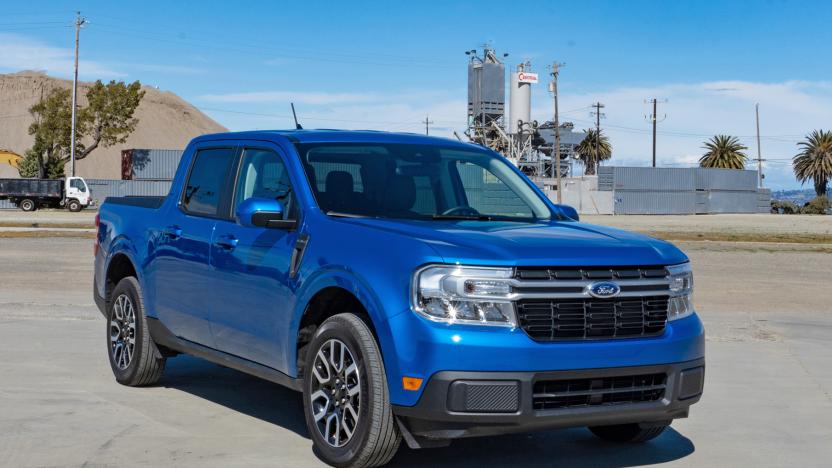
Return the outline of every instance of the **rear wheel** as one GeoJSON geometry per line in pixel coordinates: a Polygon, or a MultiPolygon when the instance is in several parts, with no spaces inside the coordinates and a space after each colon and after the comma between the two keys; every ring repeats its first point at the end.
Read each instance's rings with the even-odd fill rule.
{"type": "Polygon", "coordinates": [[[657,437],[669,427],[669,424],[663,425],[657,425],[643,426],[637,423],[627,424],[589,427],[590,431],[597,436],[602,439],[615,442],[630,443],[642,443],[653,439],[657,437]]]}
{"type": "Polygon", "coordinates": [[[24,199],[19,202],[18,206],[19,206],[21,210],[28,212],[34,211],[36,208],[36,204],[34,200],[30,199],[24,199]]]}
{"type": "Polygon", "coordinates": [[[141,386],[154,384],[159,380],[164,370],[166,360],[159,351],[149,334],[140,286],[135,277],[128,277],[121,280],[114,289],[108,304],[107,339],[108,356],[114,376],[119,383],[129,386],[141,386]]]}
{"type": "Polygon", "coordinates": [[[374,337],[365,323],[354,314],[344,313],[328,318],[317,331],[308,348],[309,355],[304,372],[304,411],[308,429],[313,440],[316,453],[325,462],[338,467],[369,467],[383,465],[390,461],[398,449],[401,439],[393,417],[382,358],[374,337]]]}
{"type": "Polygon", "coordinates": [[[81,204],[78,200],[72,200],[68,201],[67,206],[68,210],[72,212],[80,212],[83,208],[81,204]]]}

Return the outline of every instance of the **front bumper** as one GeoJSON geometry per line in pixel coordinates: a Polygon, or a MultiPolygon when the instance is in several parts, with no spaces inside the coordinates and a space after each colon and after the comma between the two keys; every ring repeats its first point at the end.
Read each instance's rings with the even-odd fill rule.
{"type": "Polygon", "coordinates": [[[543,372],[438,372],[428,382],[416,406],[394,406],[394,412],[408,433],[420,439],[436,440],[531,431],[555,428],[632,423],[667,424],[673,419],[687,417],[690,406],[700,399],[704,383],[704,358],[680,363],[646,366],[543,372]],[[653,401],[625,402],[603,402],[602,390],[588,390],[595,395],[591,403],[552,409],[535,409],[535,384],[544,381],[589,381],[600,386],[603,379],[648,375],[665,374],[664,393],[653,401]]]}

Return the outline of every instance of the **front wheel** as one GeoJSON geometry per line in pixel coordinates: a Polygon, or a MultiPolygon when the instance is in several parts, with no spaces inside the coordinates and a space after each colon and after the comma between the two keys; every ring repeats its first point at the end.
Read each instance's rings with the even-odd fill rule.
{"type": "Polygon", "coordinates": [[[655,438],[665,431],[669,425],[655,425],[643,426],[637,423],[626,424],[603,426],[597,426],[589,427],[590,431],[597,436],[602,439],[615,442],[628,443],[639,443],[646,442],[655,438]]]}
{"type": "Polygon", "coordinates": [[[70,212],[80,212],[83,208],[81,204],[78,200],[71,200],[67,203],[67,207],[70,212]]]}
{"type": "Polygon", "coordinates": [[[308,429],[313,440],[316,453],[325,462],[338,467],[368,467],[384,465],[395,455],[401,440],[392,412],[382,358],[376,342],[369,328],[357,315],[344,313],[328,318],[316,332],[309,346],[304,373],[304,411],[308,429]]]}

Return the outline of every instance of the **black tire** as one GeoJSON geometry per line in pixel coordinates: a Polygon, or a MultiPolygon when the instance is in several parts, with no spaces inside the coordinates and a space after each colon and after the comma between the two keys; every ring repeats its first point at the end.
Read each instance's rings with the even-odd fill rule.
{"type": "MultiPolygon", "coordinates": [[[[342,313],[329,318],[317,330],[309,346],[304,372],[304,412],[314,451],[324,462],[337,467],[371,467],[384,465],[393,458],[401,442],[401,437],[392,412],[382,356],[370,329],[358,316],[350,313],[342,313]],[[343,445],[332,444],[319,428],[315,418],[313,406],[322,409],[319,404],[312,405],[313,386],[321,387],[320,380],[313,375],[319,352],[324,352],[323,347],[334,342],[345,346],[358,371],[358,383],[353,385],[361,390],[358,396],[358,418],[354,422],[352,434],[343,445]]],[[[330,408],[334,411],[333,401],[338,402],[339,395],[334,395],[331,401],[327,391],[323,413],[328,413],[330,408]]],[[[349,423],[345,418],[336,431],[349,423]]],[[[338,414],[347,414],[345,405],[338,414]]],[[[351,367],[341,361],[341,368],[351,367]]],[[[333,378],[328,366],[326,372],[333,378]]],[[[348,399],[357,398],[342,394],[348,399]]],[[[345,384],[343,390],[348,391],[345,384]]],[[[325,431],[329,431],[328,424],[325,431]]]]}
{"type": "Polygon", "coordinates": [[[107,304],[107,351],[112,371],[117,381],[123,385],[132,386],[142,386],[155,384],[162,376],[166,360],[162,355],[150,336],[146,319],[141,288],[135,277],[128,277],[121,280],[114,289],[107,304]],[[125,301],[129,301],[133,311],[133,327],[122,325],[129,320],[121,321],[118,316],[124,317],[128,315],[125,301]],[[117,327],[122,341],[120,355],[116,350],[118,344],[113,336],[117,327]],[[124,357],[128,344],[126,338],[132,338],[133,346],[125,365],[124,357]]]}
{"type": "Polygon", "coordinates": [[[664,432],[670,425],[664,425],[643,427],[637,423],[627,424],[589,427],[589,430],[598,437],[602,439],[614,442],[627,443],[642,443],[654,439],[664,432]]]}
{"type": "Polygon", "coordinates": [[[34,200],[30,199],[22,199],[18,204],[18,205],[22,211],[28,212],[35,211],[37,207],[37,203],[34,200]]]}
{"type": "Polygon", "coordinates": [[[83,208],[81,204],[78,200],[68,200],[67,206],[68,210],[72,212],[80,212],[83,208]]]}

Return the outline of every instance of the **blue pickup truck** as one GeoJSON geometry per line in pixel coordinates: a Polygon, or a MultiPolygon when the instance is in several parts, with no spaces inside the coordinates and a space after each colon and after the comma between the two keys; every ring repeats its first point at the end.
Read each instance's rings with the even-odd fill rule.
{"type": "Polygon", "coordinates": [[[704,330],[691,302],[693,279],[688,258],[672,244],[637,234],[580,223],[574,208],[554,204],[529,180],[499,154],[475,145],[425,136],[366,131],[294,130],[215,134],[198,137],[188,145],[167,197],[107,198],[97,219],[94,297],[107,322],[107,352],[116,381],[129,386],[154,385],[162,376],[166,360],[184,352],[302,391],[304,414],[317,456],[334,466],[379,466],[391,460],[402,440],[412,448],[446,445],[455,438],[584,426],[604,440],[641,443],[657,436],[701,398],[704,380],[704,330]]]}

